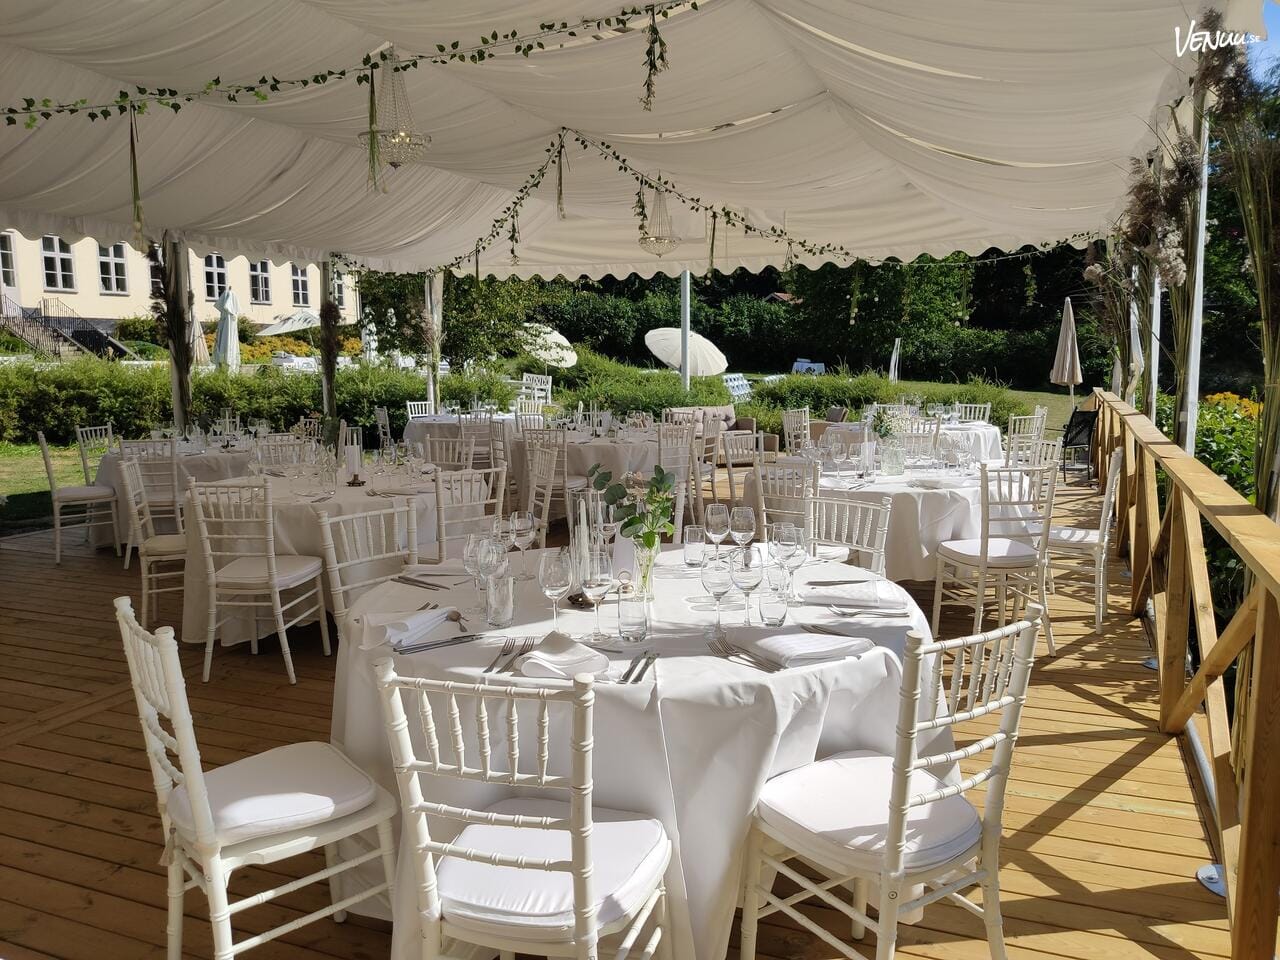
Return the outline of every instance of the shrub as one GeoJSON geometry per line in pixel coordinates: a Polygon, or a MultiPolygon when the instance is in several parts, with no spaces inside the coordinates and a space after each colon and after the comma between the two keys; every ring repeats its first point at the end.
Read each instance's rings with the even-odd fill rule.
{"type": "Polygon", "coordinates": [[[122,318],[116,323],[115,337],[123,342],[142,341],[158,345],[164,343],[156,318],[148,313],[138,316],[122,318]]]}
{"type": "MultiPolygon", "coordinates": [[[[447,406],[454,405],[469,409],[473,401],[492,402],[500,409],[507,409],[514,399],[516,392],[515,388],[507,382],[505,375],[495,369],[478,367],[467,370],[452,371],[439,382],[441,402],[447,406]]],[[[423,399],[421,397],[406,399],[423,399]]]]}

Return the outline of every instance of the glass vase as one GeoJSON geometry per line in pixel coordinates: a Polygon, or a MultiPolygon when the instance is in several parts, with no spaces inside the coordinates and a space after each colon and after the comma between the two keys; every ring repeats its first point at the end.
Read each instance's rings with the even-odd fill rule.
{"type": "Polygon", "coordinates": [[[880,444],[881,454],[881,473],[885,476],[901,476],[905,474],[905,451],[901,444],[895,441],[890,440],[880,444]]]}

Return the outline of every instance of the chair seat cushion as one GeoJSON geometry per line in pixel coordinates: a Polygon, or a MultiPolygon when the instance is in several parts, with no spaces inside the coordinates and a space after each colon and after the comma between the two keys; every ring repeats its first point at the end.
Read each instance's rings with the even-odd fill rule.
{"type": "MultiPolygon", "coordinates": [[[[991,537],[988,541],[988,553],[987,562],[989,567],[1010,567],[1023,568],[1034,565],[1038,555],[1037,550],[1025,542],[1004,538],[991,537]]],[[[950,560],[955,560],[977,566],[981,558],[982,542],[980,538],[947,541],[940,545],[937,553],[950,560]]]]}
{"type": "MultiPolygon", "coordinates": [[[[572,875],[567,872],[551,872],[495,866],[448,857],[439,862],[438,880],[443,919],[452,925],[496,937],[508,937],[544,942],[571,940],[574,926],[572,875]]],[[[603,928],[634,914],[660,881],[670,857],[670,843],[660,822],[641,815],[595,807],[591,839],[593,883],[598,925],[603,928]]],[[[570,835],[567,830],[537,829],[490,825],[468,825],[454,842],[462,847],[538,859],[570,860],[570,835]]],[[[569,819],[568,802],[546,799],[509,799],[487,808],[493,812],[569,819]]]]}
{"type": "MultiPolygon", "coordinates": [[[[357,812],[373,802],[377,788],[371,779],[341,752],[327,743],[313,741],[280,746],[205,772],[205,779],[216,837],[223,846],[261,837],[275,835],[330,821],[357,812]]],[[[196,829],[186,786],[178,786],[169,797],[168,812],[177,830],[194,839],[196,829]]]]}
{"type": "Polygon", "coordinates": [[[1049,531],[1050,547],[1076,547],[1087,550],[1099,544],[1101,539],[1101,535],[1098,529],[1081,528],[1051,525],[1049,531]]]}
{"type": "Polygon", "coordinates": [[[811,549],[812,555],[819,560],[843,563],[849,561],[850,547],[838,544],[814,544],[811,549]]]}
{"type": "MultiPolygon", "coordinates": [[[[880,868],[887,838],[893,758],[868,751],[850,751],[805,765],[766,782],[757,805],[757,815],[773,833],[794,850],[825,864],[845,866],[857,871],[877,872],[880,868]]],[[[975,808],[962,795],[910,808],[906,824],[904,864],[909,871],[942,864],[966,852],[981,837],[981,820],[975,808]]],[[[913,795],[941,788],[945,783],[926,770],[916,771],[911,777],[909,793],[913,795]]]]}
{"type": "Polygon", "coordinates": [[[113,500],[117,496],[115,491],[112,487],[92,485],[58,487],[53,496],[60,501],[86,501],[113,500]]]}
{"type": "Polygon", "coordinates": [[[142,547],[144,553],[151,557],[185,555],[187,551],[187,537],[182,534],[164,534],[148,537],[142,547]]]}
{"type": "MultiPolygon", "coordinates": [[[[216,580],[220,587],[234,587],[239,586],[265,588],[269,586],[266,557],[239,557],[217,571],[216,580]]],[[[276,585],[282,589],[287,589],[318,576],[323,568],[323,561],[319,557],[280,555],[276,557],[276,585]]]]}

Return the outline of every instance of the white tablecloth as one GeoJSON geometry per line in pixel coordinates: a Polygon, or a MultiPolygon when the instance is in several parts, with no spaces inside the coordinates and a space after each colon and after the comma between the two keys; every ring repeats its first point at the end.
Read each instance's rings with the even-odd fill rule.
{"type": "MultiPolygon", "coordinates": [[[[426,417],[414,419],[406,423],[403,438],[406,443],[420,443],[429,438],[456,438],[458,434],[458,419],[456,415],[437,414],[426,417]]],[[[496,413],[493,418],[494,422],[502,425],[506,433],[506,442],[509,443],[515,432],[515,416],[508,413],[496,413]]]]}
{"type": "MultiPolygon", "coordinates": [[[[655,435],[648,439],[624,439],[594,438],[587,432],[569,431],[566,461],[568,475],[585,476],[596,463],[611,472],[614,480],[619,480],[624,473],[638,470],[646,474],[651,474],[658,457],[658,443],[655,435]]],[[[511,444],[511,458],[521,505],[527,501],[527,445],[521,437],[515,437],[511,444]]],[[[558,499],[552,503],[552,516],[562,516],[563,508],[558,499]]]]}
{"type": "MultiPolygon", "coordinates": [[[[333,498],[315,503],[320,494],[309,488],[314,482],[271,477],[276,555],[323,556],[319,514],[322,510],[331,516],[346,515],[392,507],[394,500],[368,495],[371,485],[353,489],[340,481],[333,498]]],[[[205,567],[196,525],[188,522],[186,529],[188,546],[184,580],[184,609],[182,639],[187,642],[205,643],[209,597],[205,567]]],[[[428,486],[425,493],[414,496],[417,507],[417,530],[420,550],[426,550],[436,542],[436,514],[434,494],[428,486]]],[[[223,646],[249,641],[254,629],[252,617],[247,611],[245,615],[228,621],[219,628],[219,639],[223,646]]],[[[269,617],[260,622],[261,636],[274,635],[274,626],[269,617]]]]}
{"type": "MultiPolygon", "coordinates": [[[[180,454],[179,467],[179,494],[183,495],[187,480],[212,481],[246,476],[251,455],[249,451],[236,450],[230,451],[215,450],[197,453],[180,454]]],[[[101,457],[95,481],[97,485],[110,487],[117,492],[117,508],[120,525],[117,538],[123,543],[129,535],[129,507],[120,470],[120,455],[116,452],[108,452],[101,457]]],[[[100,546],[109,544],[110,536],[106,527],[94,527],[94,544],[100,546]]],[[[166,526],[167,521],[160,520],[157,532],[172,532],[172,525],[166,526]]]]}
{"type": "MultiPolygon", "coordinates": [[[[684,569],[679,551],[667,550],[657,562],[654,605],[655,645],[662,655],[644,681],[638,685],[597,684],[595,705],[594,802],[600,806],[633,811],[662,820],[675,848],[667,879],[676,959],[719,960],[726,950],[739,888],[742,853],[749,818],[765,779],[839,750],[863,748],[892,752],[900,675],[899,659],[908,628],[929,632],[924,616],[912,602],[908,619],[859,621],[857,632],[880,645],[858,657],[770,674],[710,656],[700,633],[715,616],[695,572],[684,569]]],[[[359,650],[359,624],[349,621],[348,639],[338,654],[332,740],[390,791],[396,791],[372,666],[388,649],[359,650]]],[[[487,638],[476,643],[395,657],[401,674],[475,681],[493,657],[500,642],[487,638]]],[[[418,931],[411,854],[401,843],[396,898],[390,912],[395,924],[392,958],[418,960],[418,931]]],[[[413,610],[426,598],[466,607],[475,602],[470,586],[446,594],[388,582],[361,597],[351,612],[413,610]]],[[[518,585],[516,623],[502,633],[541,636],[551,627],[548,606],[534,580],[518,585]]],[[[430,799],[481,807],[506,795],[506,789],[424,777],[430,799]]],[[[844,565],[814,564],[799,571],[807,579],[867,577],[865,572],[844,565]]],[[[584,633],[594,625],[591,613],[565,609],[560,615],[561,630],[584,633]]],[[[456,834],[457,824],[433,820],[433,836],[445,840],[456,834]]],[[[731,635],[744,616],[740,605],[723,616],[731,635]]],[[[608,603],[603,613],[605,632],[616,630],[616,609],[608,603]]],[[[356,885],[378,883],[376,870],[350,879],[356,885]]],[[[612,655],[615,676],[631,652],[612,655]]],[[[948,735],[936,741],[936,749],[951,749],[948,735]]],[[[503,674],[497,682],[523,682],[503,674]]]]}
{"type": "Polygon", "coordinates": [[[1001,433],[999,427],[983,422],[967,421],[958,423],[944,423],[941,428],[944,436],[966,441],[974,460],[987,461],[1001,460],[1003,456],[1001,433]]]}

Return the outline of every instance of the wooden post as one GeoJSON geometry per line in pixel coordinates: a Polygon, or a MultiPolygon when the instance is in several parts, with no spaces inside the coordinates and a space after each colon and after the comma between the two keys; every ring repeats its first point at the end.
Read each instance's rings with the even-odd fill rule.
{"type": "Polygon", "coordinates": [[[320,370],[322,378],[322,412],[327,421],[337,422],[336,395],[336,377],[340,312],[333,297],[333,276],[332,261],[327,259],[320,265],[321,279],[320,337],[320,370]]]}
{"type": "Polygon", "coordinates": [[[1141,613],[1149,592],[1151,561],[1155,546],[1155,539],[1160,526],[1158,496],[1156,485],[1154,456],[1147,450],[1141,447],[1137,452],[1138,470],[1135,482],[1136,496],[1135,520],[1133,536],[1133,551],[1134,563],[1131,569],[1131,614],[1136,616],[1141,613]]]}
{"type": "Polygon", "coordinates": [[[1162,720],[1170,715],[1186,684],[1186,662],[1190,617],[1190,577],[1188,547],[1185,526],[1189,521],[1199,523],[1199,514],[1186,500],[1185,494],[1177,487],[1171,489],[1169,511],[1173,514],[1170,535],[1167,600],[1163,628],[1159,633],[1159,664],[1160,716],[1162,720]],[[1189,519],[1185,513],[1190,505],[1193,516],[1189,519]]]}
{"type": "Polygon", "coordinates": [[[1244,753],[1247,762],[1243,784],[1242,834],[1232,929],[1232,956],[1241,960],[1272,957],[1275,951],[1280,891],[1280,766],[1274,761],[1280,750],[1280,651],[1280,605],[1275,594],[1267,589],[1260,599],[1253,651],[1252,692],[1248,704],[1248,724],[1244,753]]]}

